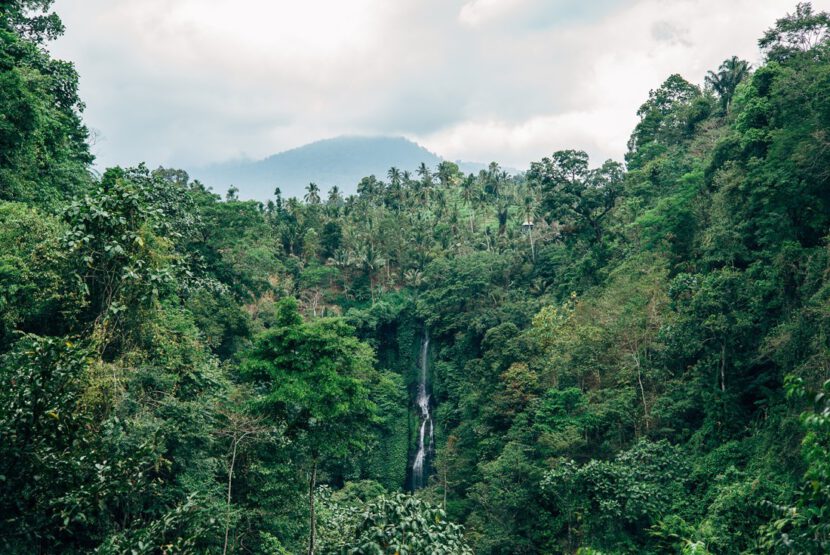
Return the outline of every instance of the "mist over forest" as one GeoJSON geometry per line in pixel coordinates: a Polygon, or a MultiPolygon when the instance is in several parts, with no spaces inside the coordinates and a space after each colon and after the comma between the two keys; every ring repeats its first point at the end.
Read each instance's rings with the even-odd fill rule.
{"type": "MultiPolygon", "coordinates": [[[[403,137],[377,136],[342,136],[311,143],[271,155],[261,160],[236,160],[191,169],[189,178],[198,180],[208,188],[218,191],[225,191],[231,187],[238,189],[238,197],[247,200],[259,200],[265,203],[273,199],[275,188],[279,188],[283,197],[305,197],[307,186],[312,183],[325,192],[335,186],[344,195],[348,196],[356,193],[356,186],[364,176],[385,176],[392,167],[414,174],[422,164],[433,168],[445,161],[441,157],[414,142],[403,137]]],[[[467,174],[472,173],[477,174],[489,165],[483,163],[456,161],[459,172],[467,174]]]]}

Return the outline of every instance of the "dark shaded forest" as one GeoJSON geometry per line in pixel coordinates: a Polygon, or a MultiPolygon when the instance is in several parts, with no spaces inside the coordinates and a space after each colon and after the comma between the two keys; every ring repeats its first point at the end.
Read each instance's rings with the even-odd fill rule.
{"type": "Polygon", "coordinates": [[[672,74],[643,101],[624,162],[590,160],[582,150],[557,151],[514,176],[493,165],[465,176],[453,162],[364,178],[350,197],[309,184],[305,197],[240,202],[233,187],[222,198],[179,169],[138,167],[94,171],[74,66],[51,57],[46,46],[64,30],[49,0],[11,0],[0,6],[0,551],[7,553],[274,553],[445,554],[648,553],[713,554],[830,552],[830,15],[802,2],[758,40],[765,59],[758,68],[733,56],[708,73],[702,87],[672,74]],[[411,480],[418,448],[423,446],[423,481],[411,480]]]}

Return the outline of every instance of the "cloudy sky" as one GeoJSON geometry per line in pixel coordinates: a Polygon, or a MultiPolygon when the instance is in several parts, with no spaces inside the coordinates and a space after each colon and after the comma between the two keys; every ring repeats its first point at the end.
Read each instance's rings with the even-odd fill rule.
{"type": "MultiPolygon", "coordinates": [[[[86,121],[96,134],[94,149],[101,166],[145,162],[186,168],[236,158],[258,158],[315,140],[345,134],[407,136],[446,158],[485,162],[494,160],[519,169],[559,148],[581,148],[597,158],[621,158],[640,103],[672,72],[701,84],[705,73],[733,54],[758,63],[757,37],[795,5],[793,0],[59,0],[55,4],[68,32],[51,46],[56,56],[74,61],[81,75],[81,93],[87,104],[86,121]]],[[[814,0],[817,9],[830,9],[830,0],[814,0]]]]}

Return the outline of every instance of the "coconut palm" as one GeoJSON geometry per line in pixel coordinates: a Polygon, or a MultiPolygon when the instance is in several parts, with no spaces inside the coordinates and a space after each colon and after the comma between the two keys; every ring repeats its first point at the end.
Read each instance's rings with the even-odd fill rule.
{"type": "Polygon", "coordinates": [[[458,167],[455,163],[447,161],[443,161],[438,165],[437,174],[441,186],[445,188],[452,184],[456,175],[458,174],[458,167]]]}
{"type": "Polygon", "coordinates": [[[320,204],[321,200],[320,195],[320,189],[316,184],[312,182],[306,188],[307,193],[304,196],[304,201],[308,204],[317,205],[315,204],[320,204]]]}
{"type": "Polygon", "coordinates": [[[376,292],[375,285],[377,271],[386,264],[386,260],[382,257],[371,241],[367,241],[355,249],[352,254],[352,262],[354,266],[362,269],[369,279],[370,291],[372,299],[374,305],[376,292]]]}
{"type": "Polygon", "coordinates": [[[422,161],[416,171],[417,175],[421,178],[422,184],[426,187],[432,185],[432,175],[430,170],[423,161],[422,161]]]}
{"type": "Polygon", "coordinates": [[[388,179],[390,180],[390,184],[394,186],[400,186],[402,178],[402,174],[401,170],[393,166],[388,170],[387,175],[388,179]]]}
{"type": "Polygon", "coordinates": [[[533,235],[534,223],[534,219],[538,210],[538,204],[536,199],[532,193],[532,191],[529,187],[525,189],[522,199],[522,208],[524,216],[524,221],[523,225],[528,224],[526,231],[530,243],[532,260],[535,261],[535,248],[533,235]]]}
{"type": "Polygon", "coordinates": [[[749,75],[751,67],[749,62],[740,59],[736,56],[732,56],[721,64],[717,72],[709,71],[705,78],[706,85],[717,94],[720,100],[722,110],[727,111],[738,85],[749,75]]]}
{"type": "Polygon", "coordinates": [[[498,199],[505,181],[506,181],[508,176],[506,172],[502,171],[499,165],[495,162],[491,162],[489,165],[487,170],[481,170],[479,177],[484,184],[484,191],[492,195],[494,198],[498,199]]]}
{"type": "Polygon", "coordinates": [[[470,232],[473,233],[474,229],[475,203],[476,203],[480,194],[477,181],[473,174],[469,174],[461,183],[461,195],[465,205],[468,207],[469,214],[470,232]]]}
{"type": "Polygon", "coordinates": [[[330,204],[335,205],[339,205],[342,203],[343,199],[342,195],[338,186],[335,185],[330,188],[327,201],[330,204]]]}
{"type": "Polygon", "coordinates": [[[335,185],[330,188],[325,206],[325,211],[330,217],[334,217],[338,216],[344,204],[343,196],[338,186],[335,185]]]}
{"type": "Polygon", "coordinates": [[[398,168],[393,167],[388,170],[387,176],[390,181],[387,190],[387,205],[395,208],[396,212],[400,213],[401,208],[404,200],[405,194],[402,184],[403,174],[398,168]]]}

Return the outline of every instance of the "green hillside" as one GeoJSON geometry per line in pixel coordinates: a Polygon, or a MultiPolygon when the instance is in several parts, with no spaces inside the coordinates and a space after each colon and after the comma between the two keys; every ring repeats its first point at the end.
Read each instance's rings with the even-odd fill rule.
{"type": "MultiPolygon", "coordinates": [[[[333,553],[376,554],[824,554],[830,550],[830,15],[802,2],[758,40],[765,61],[756,68],[733,56],[704,76],[670,75],[643,100],[624,161],[591,160],[580,150],[559,150],[513,175],[494,163],[472,174],[436,157],[411,167],[380,168],[359,179],[344,169],[331,170],[338,187],[268,190],[261,200],[240,200],[241,190],[220,197],[182,169],[113,168],[94,174],[73,65],[51,58],[45,45],[63,29],[48,0],[14,0],[0,5],[0,552],[12,554],[333,553]]],[[[302,168],[313,170],[323,151],[358,139],[341,139],[291,154],[302,168]]],[[[402,152],[426,152],[400,138],[402,152]]],[[[260,163],[275,168],[287,154],[260,163]]],[[[381,148],[366,138],[367,154],[381,148]]]]}

